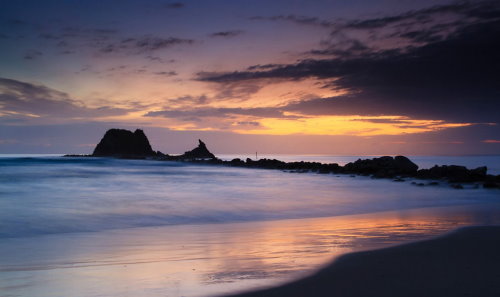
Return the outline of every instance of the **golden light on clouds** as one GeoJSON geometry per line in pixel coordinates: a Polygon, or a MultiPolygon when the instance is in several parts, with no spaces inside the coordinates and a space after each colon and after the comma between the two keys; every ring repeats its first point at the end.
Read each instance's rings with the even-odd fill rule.
{"type": "Polygon", "coordinates": [[[243,130],[238,130],[234,132],[246,134],[260,134],[283,135],[298,134],[321,135],[347,135],[364,136],[387,135],[395,135],[428,132],[450,128],[463,127],[473,125],[469,123],[448,123],[438,120],[414,120],[399,116],[361,117],[363,116],[316,116],[314,117],[302,117],[295,119],[288,119],[268,118],[257,120],[260,125],[257,129],[243,130]]]}

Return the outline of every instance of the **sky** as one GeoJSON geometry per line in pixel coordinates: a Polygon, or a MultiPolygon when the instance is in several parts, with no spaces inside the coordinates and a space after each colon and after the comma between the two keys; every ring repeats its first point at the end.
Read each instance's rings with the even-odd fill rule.
{"type": "Polygon", "coordinates": [[[156,1],[66,0],[0,0],[0,153],[90,153],[108,128],[144,129],[154,149],[167,153],[181,153],[195,146],[198,138],[203,139],[215,154],[237,153],[363,155],[399,154],[412,155],[448,155],[499,154],[500,147],[500,1],[319,0],[273,0],[156,1]]]}

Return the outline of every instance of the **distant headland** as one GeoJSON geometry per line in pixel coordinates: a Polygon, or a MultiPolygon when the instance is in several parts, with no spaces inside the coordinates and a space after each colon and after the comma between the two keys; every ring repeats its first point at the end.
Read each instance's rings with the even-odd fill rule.
{"type": "Polygon", "coordinates": [[[436,165],[429,169],[418,169],[418,166],[405,156],[386,156],[370,159],[360,159],[342,166],[335,163],[303,162],[286,162],[274,159],[263,159],[253,160],[248,157],[245,161],[238,158],[228,161],[221,160],[209,151],[205,143],[199,139],[197,147],[180,155],[171,155],[153,150],[147,137],[142,130],[138,129],[133,132],[128,130],[120,129],[109,129],[90,155],[66,155],[66,157],[108,157],[128,159],[149,159],[163,161],[178,161],[251,168],[274,169],[300,173],[313,172],[324,174],[344,174],[370,176],[374,178],[387,178],[395,181],[402,182],[409,178],[425,180],[434,180],[426,183],[420,182],[411,182],[418,186],[435,186],[441,181],[449,183],[453,187],[459,189],[463,188],[462,183],[474,183],[478,188],[480,184],[485,188],[500,188],[500,175],[488,175],[486,166],[471,169],[457,165],[436,165]]]}

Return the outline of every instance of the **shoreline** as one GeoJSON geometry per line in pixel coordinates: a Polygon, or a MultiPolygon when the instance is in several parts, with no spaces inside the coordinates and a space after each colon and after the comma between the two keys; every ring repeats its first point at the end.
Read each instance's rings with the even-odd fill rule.
{"type": "Polygon", "coordinates": [[[500,262],[500,225],[495,226],[475,226],[463,227],[435,238],[379,249],[346,254],[338,258],[332,263],[310,276],[278,287],[234,295],[223,295],[227,297],[277,297],[314,296],[359,297],[374,296],[397,297],[403,296],[412,297],[426,296],[430,297],[455,296],[500,296],[500,273],[498,269],[500,262]]]}

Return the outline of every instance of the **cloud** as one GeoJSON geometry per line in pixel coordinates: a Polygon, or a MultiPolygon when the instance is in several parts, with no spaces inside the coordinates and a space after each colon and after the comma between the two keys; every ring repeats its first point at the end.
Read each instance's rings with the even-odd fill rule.
{"type": "Polygon", "coordinates": [[[155,75],[163,76],[168,77],[174,76],[178,75],[178,73],[174,71],[160,71],[158,72],[154,72],[155,75]]]}
{"type": "Polygon", "coordinates": [[[118,52],[135,53],[148,53],[163,49],[169,48],[177,45],[181,45],[185,44],[189,45],[194,43],[195,40],[172,37],[165,38],[153,36],[147,36],[126,38],[116,42],[109,43],[102,47],[98,50],[102,53],[114,53],[118,52]]]}
{"type": "MultiPolygon", "coordinates": [[[[439,119],[458,122],[500,122],[500,116],[497,111],[500,107],[500,85],[497,80],[500,75],[500,40],[495,36],[500,36],[500,3],[495,6],[488,2],[489,12],[485,18],[469,22],[439,40],[434,40],[422,45],[398,49],[376,50],[366,50],[360,45],[360,54],[351,56],[347,55],[330,58],[300,60],[295,63],[265,67],[252,66],[243,71],[223,72],[199,72],[196,78],[201,81],[216,83],[222,86],[247,83],[264,79],[269,80],[286,80],[293,81],[312,78],[320,79],[326,87],[347,91],[346,95],[293,102],[282,110],[314,115],[400,115],[412,118],[439,119]]],[[[428,9],[426,13],[431,13],[469,9],[462,14],[473,16],[483,15],[486,11],[482,6],[472,5],[428,9]]],[[[397,17],[365,23],[360,21],[351,23],[359,27],[379,27],[383,24],[396,22],[397,17]]],[[[400,19],[406,19],[408,15],[404,14],[400,19]]]]}
{"type": "Polygon", "coordinates": [[[351,121],[359,121],[373,123],[393,124],[406,124],[411,123],[411,120],[410,120],[406,118],[363,118],[361,119],[354,119],[351,121]]]}
{"type": "Polygon", "coordinates": [[[45,28],[36,36],[46,42],[52,42],[52,45],[69,53],[77,51],[87,50],[96,51],[101,54],[127,54],[131,55],[140,54],[146,54],[145,59],[157,62],[165,63],[169,62],[154,54],[159,51],[165,49],[180,45],[189,45],[196,42],[192,39],[175,37],[171,36],[167,37],[152,35],[140,35],[134,36],[122,34],[119,30],[113,28],[99,27],[89,27],[70,26],[57,29],[45,28]]]}
{"type": "Polygon", "coordinates": [[[250,20],[279,21],[291,22],[298,25],[313,26],[330,30],[329,36],[321,41],[321,48],[312,50],[304,54],[345,57],[365,54],[370,51],[393,49],[403,49],[407,47],[416,46],[441,40],[458,30],[474,22],[498,19],[500,15],[498,8],[498,1],[487,0],[485,1],[457,1],[447,4],[433,6],[398,14],[370,18],[349,20],[327,20],[309,16],[293,15],[258,16],[251,17],[250,20]]]}
{"type": "Polygon", "coordinates": [[[244,31],[240,30],[232,30],[230,31],[223,31],[217,32],[210,34],[210,37],[219,37],[230,38],[235,37],[244,33],[244,31]]]}
{"type": "Polygon", "coordinates": [[[255,121],[240,121],[235,123],[236,125],[251,126],[261,126],[259,122],[255,121]]]}
{"type": "Polygon", "coordinates": [[[43,53],[37,50],[28,50],[25,54],[23,58],[26,60],[32,60],[36,59],[41,56],[43,55],[43,53]]]}
{"type": "Polygon", "coordinates": [[[265,118],[296,118],[293,116],[288,116],[278,109],[272,107],[268,108],[264,107],[250,108],[219,108],[207,107],[205,108],[183,109],[168,109],[157,111],[148,112],[145,116],[152,117],[179,118],[183,118],[194,117],[198,118],[209,117],[225,117],[230,118],[236,115],[241,116],[249,116],[265,118]]]}
{"type": "Polygon", "coordinates": [[[0,78],[0,113],[4,118],[25,119],[41,118],[56,119],[96,118],[101,117],[121,115],[128,113],[130,110],[105,106],[94,108],[87,107],[82,103],[76,100],[70,98],[68,94],[44,86],[6,78],[0,78]]]}
{"type": "Polygon", "coordinates": [[[432,6],[432,7],[411,11],[398,15],[381,17],[362,20],[355,20],[347,22],[341,26],[345,28],[364,29],[373,29],[385,27],[395,24],[403,23],[412,24],[407,22],[412,20],[417,23],[423,23],[431,21],[435,16],[450,15],[461,15],[469,18],[494,19],[499,17],[498,10],[498,3],[491,1],[456,1],[449,4],[432,6]]]}
{"type": "Polygon", "coordinates": [[[179,9],[185,7],[185,4],[181,2],[175,2],[167,4],[166,3],[166,7],[170,9],[179,9]]]}
{"type": "Polygon", "coordinates": [[[308,53],[313,55],[330,56],[346,58],[361,56],[365,54],[370,54],[372,51],[372,49],[362,42],[354,39],[347,38],[339,42],[338,40],[333,44],[326,43],[326,47],[319,49],[314,49],[308,52],[308,53]]]}
{"type": "Polygon", "coordinates": [[[277,15],[275,16],[256,16],[250,17],[250,20],[254,20],[277,21],[286,21],[302,25],[316,26],[328,28],[333,26],[334,24],[333,22],[322,20],[316,17],[303,16],[299,15],[277,15]]]}
{"type": "Polygon", "coordinates": [[[203,105],[209,103],[211,100],[205,95],[197,96],[193,96],[187,95],[189,96],[184,96],[173,99],[169,99],[168,102],[170,103],[188,105],[192,106],[193,105],[203,105]]]}
{"type": "Polygon", "coordinates": [[[147,55],[149,56],[145,56],[145,59],[156,63],[160,63],[164,64],[169,63],[173,63],[177,61],[174,59],[165,60],[162,58],[157,56],[147,55]]]}
{"type": "Polygon", "coordinates": [[[488,139],[481,142],[486,143],[491,143],[500,144],[500,140],[488,139]]]}
{"type": "Polygon", "coordinates": [[[253,65],[248,67],[247,70],[251,71],[258,70],[268,70],[280,67],[281,66],[283,65],[279,64],[266,64],[262,65],[258,64],[259,65],[253,65]]]}
{"type": "Polygon", "coordinates": [[[5,22],[9,25],[17,26],[21,26],[28,25],[29,23],[23,20],[19,19],[10,19],[5,22]]]}

